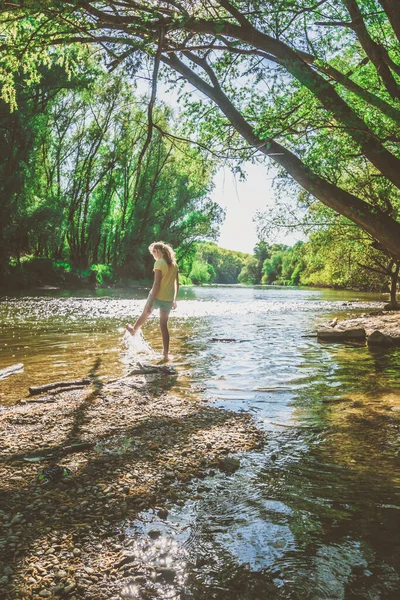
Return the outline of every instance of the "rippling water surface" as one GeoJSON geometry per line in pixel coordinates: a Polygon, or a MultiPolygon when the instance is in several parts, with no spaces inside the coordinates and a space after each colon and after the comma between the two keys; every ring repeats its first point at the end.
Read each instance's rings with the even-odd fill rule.
{"type": "MultiPolygon", "coordinates": [[[[165,592],[165,598],[273,600],[357,600],[394,600],[400,598],[400,476],[399,453],[400,410],[400,349],[377,351],[350,345],[319,344],[314,335],[317,324],[333,317],[357,314],[382,307],[381,298],[372,295],[327,291],[272,288],[223,287],[182,289],[178,310],[172,314],[170,324],[174,361],[181,374],[173,394],[190,394],[194,384],[205,387],[204,393],[222,407],[252,412],[269,437],[264,450],[241,456],[241,467],[232,477],[220,474],[192,483],[193,500],[173,509],[167,522],[158,522],[152,513],[142,515],[142,523],[132,525],[132,532],[141,535],[156,527],[163,533],[161,544],[177,574],[175,582],[165,592]]],[[[123,325],[140,313],[148,291],[124,292],[101,290],[94,297],[58,295],[4,298],[0,301],[1,342],[0,369],[21,362],[25,370],[0,382],[0,403],[11,403],[26,395],[29,385],[86,376],[97,364],[97,375],[121,375],[132,358],[125,348],[123,325]]],[[[161,352],[161,341],[155,316],[145,327],[145,338],[156,352],[161,352]]]]}

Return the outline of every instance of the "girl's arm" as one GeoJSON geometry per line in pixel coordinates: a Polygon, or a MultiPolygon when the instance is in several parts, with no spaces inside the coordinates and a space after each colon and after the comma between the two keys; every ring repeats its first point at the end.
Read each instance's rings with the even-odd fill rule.
{"type": "Polygon", "coordinates": [[[175,309],[177,305],[177,302],[176,302],[178,294],[179,288],[179,274],[177,271],[176,277],[174,281],[174,298],[172,308],[175,309]]]}
{"type": "Polygon", "coordinates": [[[153,308],[153,304],[156,297],[158,293],[160,286],[162,274],[161,270],[157,269],[154,272],[154,280],[152,288],[150,292],[148,301],[146,305],[146,311],[151,312],[153,308]]]}

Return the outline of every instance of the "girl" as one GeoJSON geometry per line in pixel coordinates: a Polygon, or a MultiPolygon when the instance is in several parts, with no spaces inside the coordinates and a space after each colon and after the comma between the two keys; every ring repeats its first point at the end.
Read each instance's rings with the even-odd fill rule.
{"type": "Polygon", "coordinates": [[[175,309],[177,305],[176,300],[179,287],[178,269],[175,258],[175,254],[171,246],[162,242],[155,242],[148,247],[155,260],[153,271],[154,271],[154,283],[149,295],[143,312],[134,325],[126,324],[126,329],[133,335],[139,330],[153,311],[154,308],[160,308],[160,326],[162,335],[164,360],[169,361],[169,341],[168,320],[171,309],[175,309]]]}

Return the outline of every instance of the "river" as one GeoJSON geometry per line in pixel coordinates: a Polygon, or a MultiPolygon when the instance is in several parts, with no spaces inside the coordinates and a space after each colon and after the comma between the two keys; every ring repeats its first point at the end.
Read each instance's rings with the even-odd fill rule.
{"type": "MultiPolygon", "coordinates": [[[[173,394],[201,393],[222,408],[250,411],[267,434],[265,449],[240,456],[241,467],[233,476],[218,474],[193,483],[187,502],[172,509],[166,522],[157,519],[153,513],[145,513],[127,531],[141,540],[150,529],[159,528],[176,572],[181,574],[165,598],[273,600],[397,600],[400,596],[400,477],[399,454],[400,407],[400,348],[377,351],[355,345],[319,344],[315,336],[315,326],[335,316],[349,316],[381,308],[382,296],[339,291],[266,287],[219,286],[181,289],[177,311],[171,313],[170,326],[174,363],[180,375],[173,394]]],[[[124,341],[124,323],[140,313],[147,291],[98,290],[92,295],[47,290],[36,294],[0,299],[1,346],[0,368],[23,362],[23,371],[0,382],[0,404],[12,403],[26,395],[28,386],[89,375],[96,364],[96,375],[121,375],[133,358],[124,341]]],[[[152,317],[145,327],[144,337],[157,354],[162,350],[156,317],[152,317]]]]}

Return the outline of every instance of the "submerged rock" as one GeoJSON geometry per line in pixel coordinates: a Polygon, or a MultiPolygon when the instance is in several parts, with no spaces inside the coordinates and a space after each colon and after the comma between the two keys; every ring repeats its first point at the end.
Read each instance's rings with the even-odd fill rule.
{"type": "Polygon", "coordinates": [[[376,330],[369,336],[368,337],[368,345],[380,345],[389,346],[393,345],[394,341],[393,339],[390,335],[386,335],[380,331],[376,330]]]}
{"type": "Polygon", "coordinates": [[[167,519],[168,515],[169,515],[169,511],[165,508],[160,508],[157,512],[157,514],[160,518],[164,520],[167,519]]]}
{"type": "Polygon", "coordinates": [[[176,572],[175,569],[171,568],[163,567],[157,567],[157,573],[166,581],[172,583],[176,576],[176,572]]]}
{"type": "Polygon", "coordinates": [[[232,474],[240,468],[240,462],[239,460],[232,457],[227,457],[219,461],[218,466],[220,470],[228,474],[232,474]]]}

